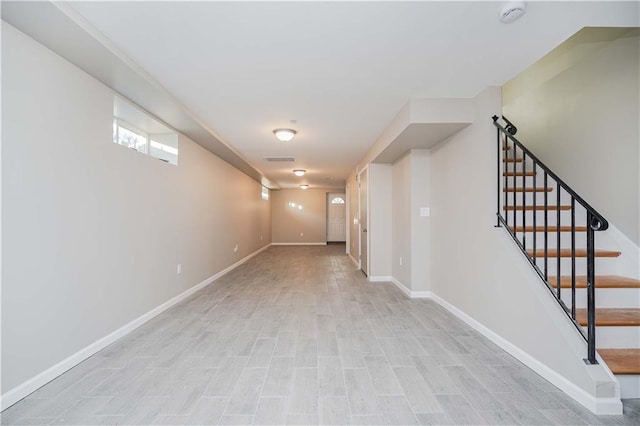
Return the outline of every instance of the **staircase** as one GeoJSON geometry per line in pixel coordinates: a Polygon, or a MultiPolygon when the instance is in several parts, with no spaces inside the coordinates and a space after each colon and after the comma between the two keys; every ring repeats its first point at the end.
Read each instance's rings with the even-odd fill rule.
{"type": "Polygon", "coordinates": [[[518,129],[507,119],[494,116],[493,121],[497,129],[498,178],[497,227],[503,227],[525,255],[536,272],[587,342],[588,350],[584,361],[591,364],[597,363],[596,351],[620,382],[622,398],[640,398],[640,279],[616,275],[615,261],[622,253],[614,247],[598,247],[595,243],[596,234],[604,232],[610,227],[605,219],[514,137],[518,129]],[[606,272],[598,275],[595,270],[606,272]]]}

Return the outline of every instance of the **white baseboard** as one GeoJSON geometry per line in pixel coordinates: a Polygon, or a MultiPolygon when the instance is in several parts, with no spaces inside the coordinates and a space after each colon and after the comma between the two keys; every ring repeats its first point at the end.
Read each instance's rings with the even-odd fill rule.
{"type": "Polygon", "coordinates": [[[374,282],[392,282],[393,278],[390,276],[370,276],[366,278],[369,280],[367,281],[374,282]]]}
{"type": "Polygon", "coordinates": [[[527,353],[491,330],[450,303],[435,294],[431,293],[429,297],[443,307],[497,345],[520,361],[585,407],[597,415],[622,415],[622,404],[619,398],[598,398],[588,393],[527,353]]]}
{"type": "Polygon", "coordinates": [[[4,393],[0,397],[0,412],[14,404],[62,374],[122,337],[126,335],[155,317],[218,279],[268,248],[271,244],[268,244],[221,271],[199,283],[123,326],[89,345],[23,383],[4,393]]]}
{"type": "Polygon", "coordinates": [[[359,261],[354,258],[351,254],[350,252],[348,255],[351,260],[358,269],[360,269],[360,265],[359,261]]]}
{"type": "Polygon", "coordinates": [[[328,244],[325,242],[306,242],[308,243],[300,242],[301,243],[295,242],[281,242],[279,243],[271,243],[271,245],[276,246],[323,246],[328,244]]]}
{"type": "Polygon", "coordinates": [[[372,276],[367,279],[371,282],[390,282],[397,286],[407,297],[414,299],[423,298],[430,298],[432,293],[433,292],[427,291],[412,291],[406,287],[403,283],[393,277],[389,276],[372,276]]]}

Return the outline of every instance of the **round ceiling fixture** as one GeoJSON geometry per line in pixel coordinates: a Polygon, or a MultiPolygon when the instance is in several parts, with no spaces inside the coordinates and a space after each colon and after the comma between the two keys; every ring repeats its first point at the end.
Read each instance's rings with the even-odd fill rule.
{"type": "Polygon", "coordinates": [[[305,190],[309,188],[309,185],[303,184],[305,185],[299,185],[300,189],[301,189],[305,190]]]}
{"type": "Polygon", "coordinates": [[[283,142],[287,142],[293,139],[297,132],[295,130],[286,128],[281,128],[273,130],[273,132],[278,139],[283,142]]]}
{"type": "Polygon", "coordinates": [[[515,21],[525,14],[526,8],[526,1],[511,1],[505,3],[502,7],[499,14],[499,18],[500,22],[507,24],[515,21]]]}
{"type": "Polygon", "coordinates": [[[306,170],[301,169],[292,170],[294,171],[292,172],[297,176],[301,177],[302,176],[306,173],[306,170]]]}

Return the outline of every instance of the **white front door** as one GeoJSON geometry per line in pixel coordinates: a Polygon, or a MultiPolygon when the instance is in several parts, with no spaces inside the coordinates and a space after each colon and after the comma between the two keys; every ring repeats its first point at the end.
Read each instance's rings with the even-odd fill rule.
{"type": "Polygon", "coordinates": [[[327,193],[327,241],[332,242],[344,242],[346,239],[346,198],[345,193],[327,193]]]}

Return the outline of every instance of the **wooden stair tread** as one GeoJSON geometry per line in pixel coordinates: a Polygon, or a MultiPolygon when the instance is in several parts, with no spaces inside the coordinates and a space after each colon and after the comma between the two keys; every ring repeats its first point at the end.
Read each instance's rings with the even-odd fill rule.
{"type": "MultiPolygon", "coordinates": [[[[545,210],[554,211],[559,210],[556,205],[548,205],[545,210]]],[[[561,205],[559,209],[562,211],[572,210],[570,205],[561,205]]],[[[544,211],[546,206],[542,205],[536,205],[535,208],[536,211],[544,211]]],[[[508,206],[503,206],[503,209],[509,211],[514,211],[514,206],[510,205],[508,206]]],[[[526,205],[525,211],[531,211],[534,209],[533,206],[526,205]]],[[[516,206],[515,209],[517,211],[522,211],[524,206],[516,206]]]]}
{"type": "Polygon", "coordinates": [[[514,187],[516,188],[506,187],[508,188],[503,188],[503,192],[549,192],[554,191],[552,187],[543,188],[545,187],[524,187],[526,188],[520,187],[514,187]]]}
{"type": "Polygon", "coordinates": [[[609,368],[614,374],[640,374],[640,349],[598,349],[598,352],[609,368]]]}
{"type": "MultiPolygon", "coordinates": [[[[636,308],[596,308],[596,326],[640,326],[640,309],[636,308]]],[[[587,325],[587,309],[581,308],[576,310],[576,320],[580,325],[585,326],[587,325]]]]}
{"type": "MultiPolygon", "coordinates": [[[[595,277],[596,288],[640,288],[640,280],[620,276],[606,275],[595,277]]],[[[561,288],[571,288],[571,276],[561,276],[560,281],[561,288]]],[[[576,276],[576,288],[586,288],[587,278],[586,276],[576,276]]],[[[556,288],[557,277],[549,277],[549,284],[554,288],[556,288]]]]}
{"type": "MultiPolygon", "coordinates": [[[[527,226],[524,228],[521,226],[516,226],[516,232],[523,232],[524,229],[527,232],[533,232],[535,227],[531,226],[527,226]]],[[[576,226],[575,229],[576,232],[586,232],[588,227],[584,226],[576,226]]],[[[560,232],[571,232],[571,226],[560,226],[560,232]]],[[[547,229],[548,232],[557,232],[557,226],[548,226],[547,229]]],[[[544,226],[537,226],[535,229],[536,232],[544,232],[544,226]]]]}
{"type": "Polygon", "coordinates": [[[523,158],[505,158],[507,159],[503,159],[503,162],[511,163],[518,162],[522,162],[523,160],[523,158]]]}
{"type": "MultiPolygon", "coordinates": [[[[617,257],[621,255],[621,252],[616,251],[604,250],[595,250],[595,257],[617,257]]],[[[572,253],[571,249],[561,249],[559,254],[561,258],[567,257],[571,257],[572,253]]],[[[576,249],[575,252],[576,257],[587,257],[587,249],[576,249]]],[[[559,252],[555,249],[547,249],[547,256],[550,258],[557,257],[559,252]]],[[[539,248],[536,252],[536,257],[544,257],[544,250],[539,248]]],[[[533,257],[533,250],[527,250],[528,255],[533,257]]]]}
{"type": "MultiPolygon", "coordinates": [[[[535,176],[536,173],[532,171],[525,171],[527,172],[517,171],[519,172],[515,172],[515,176],[520,176],[518,177],[527,176],[535,176]]],[[[514,172],[510,171],[506,172],[503,172],[502,176],[507,176],[511,177],[514,176],[514,172]]]]}

